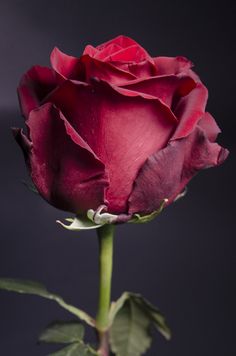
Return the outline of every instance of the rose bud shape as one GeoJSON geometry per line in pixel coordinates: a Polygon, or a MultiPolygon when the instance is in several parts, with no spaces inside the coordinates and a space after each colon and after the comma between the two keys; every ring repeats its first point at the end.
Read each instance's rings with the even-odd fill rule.
{"type": "Polygon", "coordinates": [[[123,36],[118,37],[96,47],[87,45],[81,57],[77,58],[65,54],[55,47],[51,54],[51,68],[34,66],[21,79],[18,89],[21,110],[27,127],[26,135],[22,129],[13,129],[15,137],[22,149],[32,180],[42,197],[55,207],[78,214],[86,214],[89,208],[96,210],[102,205],[106,206],[107,213],[116,214],[124,220],[136,213],[143,215],[148,214],[158,209],[163,199],[168,199],[168,204],[174,201],[192,177],[200,170],[221,164],[227,157],[228,151],[220,146],[215,141],[220,130],[212,116],[205,110],[208,92],[198,77],[192,70],[192,63],[184,57],[152,57],[140,45],[130,38],[123,36]]]}

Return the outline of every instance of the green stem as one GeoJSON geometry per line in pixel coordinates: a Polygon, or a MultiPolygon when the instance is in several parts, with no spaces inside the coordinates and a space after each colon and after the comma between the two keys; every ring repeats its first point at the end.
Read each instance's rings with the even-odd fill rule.
{"type": "Polygon", "coordinates": [[[111,300],[111,285],[112,275],[113,253],[113,245],[114,225],[110,224],[107,224],[98,229],[99,249],[99,268],[100,278],[99,295],[98,310],[96,320],[96,327],[100,336],[100,342],[104,337],[104,333],[105,335],[108,328],[109,320],[109,312],[111,300]]]}

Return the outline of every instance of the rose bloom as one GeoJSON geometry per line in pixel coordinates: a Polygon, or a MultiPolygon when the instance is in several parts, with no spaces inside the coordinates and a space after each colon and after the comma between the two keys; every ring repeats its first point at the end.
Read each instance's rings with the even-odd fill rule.
{"type": "Polygon", "coordinates": [[[205,110],[208,93],[206,88],[192,69],[192,63],[184,57],[152,57],[138,44],[130,38],[122,36],[95,47],[87,45],[81,57],[76,58],[65,54],[55,47],[51,54],[51,68],[35,66],[22,76],[18,89],[19,99],[27,130],[25,135],[22,129],[13,129],[15,137],[23,151],[32,180],[42,197],[55,207],[78,214],[84,214],[91,208],[95,210],[104,203],[108,212],[122,216],[130,217],[135,213],[145,215],[158,209],[163,199],[168,199],[168,205],[181,193],[188,182],[199,170],[221,164],[227,157],[228,151],[220,146],[215,141],[220,130],[212,116],[205,110]]]}

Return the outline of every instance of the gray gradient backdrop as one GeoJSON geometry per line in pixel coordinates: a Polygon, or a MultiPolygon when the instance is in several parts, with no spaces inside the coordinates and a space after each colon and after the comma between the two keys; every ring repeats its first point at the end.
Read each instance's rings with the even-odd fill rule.
{"type": "MultiPolygon", "coordinates": [[[[56,45],[68,53],[79,55],[87,42],[96,45],[119,34],[125,34],[135,38],[153,55],[186,55],[196,64],[196,70],[210,90],[208,109],[215,117],[224,132],[218,140],[232,151],[224,166],[202,172],[190,183],[187,197],[165,210],[157,220],[147,225],[124,225],[117,228],[115,244],[113,290],[112,296],[114,300],[125,290],[140,292],[163,311],[173,331],[172,342],[165,342],[159,335],[155,335],[152,349],[148,352],[148,356],[236,356],[235,323],[236,318],[235,295],[235,249],[236,245],[234,233],[235,215],[234,197],[235,193],[235,63],[236,59],[233,34],[235,15],[234,1],[223,1],[221,5],[214,1],[148,1],[59,1],[41,1],[1,0],[0,5],[0,68],[1,72],[0,93],[0,185],[1,193],[0,276],[6,276],[39,280],[47,285],[49,289],[63,295],[65,299],[82,307],[94,314],[96,310],[98,280],[96,236],[94,232],[78,234],[67,232],[54,223],[57,218],[63,218],[68,215],[46,204],[43,200],[27,190],[20,182],[27,177],[22,155],[10,134],[9,127],[13,125],[22,125],[15,90],[21,74],[34,64],[48,65],[50,51],[56,45]]],[[[32,297],[0,292],[0,356],[44,356],[56,348],[36,345],[37,334],[52,320],[71,319],[69,315],[51,302],[32,297]]],[[[94,336],[88,331],[87,339],[92,340],[94,336]]]]}

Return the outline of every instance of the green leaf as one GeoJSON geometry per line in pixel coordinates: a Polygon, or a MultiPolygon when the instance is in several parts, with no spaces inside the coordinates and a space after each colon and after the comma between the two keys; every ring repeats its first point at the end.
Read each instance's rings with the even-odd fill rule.
{"type": "Polygon", "coordinates": [[[51,356],[87,356],[98,355],[96,351],[89,345],[84,343],[83,339],[84,337],[84,327],[78,322],[72,321],[74,322],[57,322],[52,324],[47,327],[45,331],[40,335],[39,341],[47,343],[56,343],[69,344],[68,346],[50,355],[51,356]]]}
{"type": "Polygon", "coordinates": [[[49,355],[50,356],[92,356],[96,355],[98,356],[98,353],[90,347],[87,345],[80,344],[76,343],[74,343],[56,352],[49,355]]]}
{"type": "Polygon", "coordinates": [[[92,317],[83,311],[71,305],[66,303],[61,297],[48,291],[45,286],[39,283],[31,281],[24,280],[20,280],[5,278],[0,278],[0,289],[5,290],[11,291],[19,293],[35,295],[57,302],[60,306],[87,323],[89,325],[95,327],[95,322],[92,317]]]}
{"type": "Polygon", "coordinates": [[[112,351],[118,356],[139,356],[146,352],[146,350],[150,347],[151,343],[150,329],[151,325],[155,326],[163,336],[169,339],[171,335],[168,327],[163,316],[161,314],[159,310],[147,301],[141,296],[141,295],[127,292],[120,297],[117,302],[112,304],[109,317],[110,325],[110,340],[112,351]]]}
{"type": "Polygon", "coordinates": [[[161,203],[161,204],[158,210],[154,211],[148,215],[142,216],[139,214],[134,214],[133,218],[127,222],[134,223],[146,223],[151,221],[159,215],[162,211],[164,207],[168,201],[168,199],[164,199],[161,203]]]}
{"type": "Polygon", "coordinates": [[[87,230],[96,229],[102,226],[103,225],[97,224],[85,216],[77,216],[74,218],[70,218],[64,219],[69,222],[70,222],[70,225],[66,225],[59,220],[55,221],[66,229],[73,231],[87,230]]]}
{"type": "Polygon", "coordinates": [[[120,309],[115,318],[110,332],[110,339],[112,350],[117,356],[138,356],[143,354],[150,347],[151,343],[151,339],[149,331],[149,319],[145,312],[141,309],[137,307],[135,303],[131,299],[126,301],[121,309],[120,309]]]}
{"type": "Polygon", "coordinates": [[[133,294],[133,298],[134,298],[136,303],[141,307],[139,308],[144,308],[148,314],[151,321],[156,328],[167,340],[171,340],[171,332],[169,327],[167,326],[165,318],[161,313],[160,310],[145,299],[138,295],[133,294]]]}
{"type": "Polygon", "coordinates": [[[82,342],[82,341],[84,337],[84,327],[78,322],[57,322],[48,326],[42,333],[39,338],[40,343],[41,342],[50,343],[67,343],[82,342]]]}
{"type": "Polygon", "coordinates": [[[1,278],[0,281],[0,289],[21,293],[28,294],[38,295],[43,297],[47,297],[48,296],[48,292],[45,287],[45,286],[37,282],[31,281],[20,280],[20,279],[1,278]]]}

